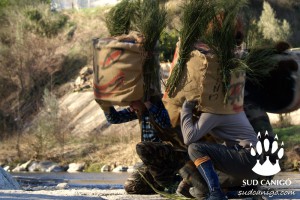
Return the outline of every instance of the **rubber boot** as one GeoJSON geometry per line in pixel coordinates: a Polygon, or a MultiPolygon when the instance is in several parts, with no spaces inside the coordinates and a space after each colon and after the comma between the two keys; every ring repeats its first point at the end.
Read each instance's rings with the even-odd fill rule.
{"type": "Polygon", "coordinates": [[[203,156],[205,157],[201,157],[195,160],[194,163],[207,184],[209,191],[209,195],[207,199],[208,200],[227,200],[227,198],[220,188],[220,185],[217,173],[215,171],[212,162],[208,156],[203,156]]]}

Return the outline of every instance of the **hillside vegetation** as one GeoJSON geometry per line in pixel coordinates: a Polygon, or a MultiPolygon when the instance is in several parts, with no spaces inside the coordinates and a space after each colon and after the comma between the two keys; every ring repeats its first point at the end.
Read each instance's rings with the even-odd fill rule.
{"type": "MultiPolygon", "coordinates": [[[[48,1],[39,0],[16,0],[8,1],[2,0],[0,4],[0,99],[0,136],[1,140],[0,163],[21,162],[31,159],[49,159],[61,162],[83,161],[87,163],[97,163],[120,162],[124,164],[133,164],[139,160],[135,154],[135,145],[140,139],[138,123],[134,122],[122,126],[119,131],[106,124],[102,114],[100,127],[97,131],[81,132],[76,135],[72,135],[74,127],[66,126],[72,122],[71,115],[68,110],[62,110],[59,104],[62,98],[74,91],[74,81],[83,67],[92,67],[92,39],[96,37],[108,37],[108,32],[104,21],[105,15],[110,8],[104,7],[76,10],[67,10],[59,12],[51,12],[48,1]]],[[[272,24],[276,34],[280,32],[287,33],[280,39],[286,39],[294,46],[300,46],[299,30],[300,4],[297,0],[269,0],[274,15],[267,13],[277,19],[272,24]],[[283,23],[288,24],[290,28],[278,29],[283,23]]],[[[161,37],[161,57],[162,61],[171,60],[177,38],[177,31],[179,27],[180,6],[177,0],[167,2],[169,24],[161,37]]],[[[252,0],[244,15],[244,19],[251,23],[248,27],[256,38],[265,38],[254,42],[262,43],[270,41],[273,36],[265,37],[258,25],[263,12],[263,0],[252,0]]],[[[77,104],[85,105],[78,98],[77,104]]],[[[91,88],[86,90],[91,92],[91,88]]]]}

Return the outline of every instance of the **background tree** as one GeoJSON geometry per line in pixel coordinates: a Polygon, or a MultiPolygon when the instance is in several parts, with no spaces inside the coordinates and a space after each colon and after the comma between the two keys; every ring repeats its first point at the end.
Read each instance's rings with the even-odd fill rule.
{"type": "Polygon", "coordinates": [[[289,24],[286,19],[281,20],[277,19],[274,11],[268,2],[264,1],[263,6],[263,11],[261,16],[257,24],[259,32],[261,32],[263,36],[264,39],[276,41],[288,41],[291,34],[291,28],[289,24]]]}

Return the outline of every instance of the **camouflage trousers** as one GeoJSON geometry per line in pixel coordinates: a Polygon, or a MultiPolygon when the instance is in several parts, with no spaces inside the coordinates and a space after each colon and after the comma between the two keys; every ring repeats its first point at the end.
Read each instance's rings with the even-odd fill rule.
{"type": "Polygon", "coordinates": [[[125,183],[124,186],[125,191],[130,194],[152,194],[156,193],[155,190],[163,191],[161,190],[165,189],[157,183],[156,182],[153,177],[150,173],[146,165],[142,163],[136,168],[136,169],[128,178],[125,183]]]}
{"type": "Polygon", "coordinates": [[[177,175],[180,168],[185,164],[187,160],[189,160],[188,156],[187,151],[174,148],[171,144],[166,143],[154,142],[141,142],[136,145],[136,151],[140,158],[147,167],[150,173],[158,184],[166,188],[174,187],[174,183],[178,182],[178,177],[177,175]]]}
{"type": "Polygon", "coordinates": [[[132,173],[130,177],[125,181],[124,187],[126,192],[132,194],[150,194],[155,193],[155,190],[163,191],[167,191],[171,193],[175,192],[178,185],[181,179],[178,173],[179,169],[184,165],[188,158],[188,155],[186,151],[179,150],[175,149],[172,145],[164,143],[156,142],[141,142],[136,145],[136,149],[137,153],[143,162],[140,166],[138,166],[136,171],[132,173]]]}

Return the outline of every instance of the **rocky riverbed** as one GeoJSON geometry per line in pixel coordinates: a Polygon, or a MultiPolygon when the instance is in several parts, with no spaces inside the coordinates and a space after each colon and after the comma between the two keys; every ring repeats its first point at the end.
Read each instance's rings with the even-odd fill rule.
{"type": "MultiPolygon", "coordinates": [[[[12,173],[2,172],[9,174],[4,179],[12,178],[19,183],[21,187],[17,189],[14,185],[10,185],[11,187],[0,188],[0,199],[9,200],[78,200],[88,200],[92,199],[105,200],[153,200],[176,199],[175,196],[168,198],[162,196],[158,194],[148,195],[130,195],[125,192],[123,188],[123,183],[131,173],[126,172],[114,173],[110,172],[104,173],[12,173]]],[[[264,199],[282,199],[300,199],[300,172],[281,172],[274,177],[275,182],[280,182],[278,180],[284,180],[284,184],[275,185],[268,187],[262,187],[260,191],[265,191],[264,199]]],[[[11,184],[13,181],[6,181],[6,184],[11,184]]],[[[252,179],[247,183],[255,183],[252,179]]],[[[250,200],[250,198],[245,198],[242,200],[250,200]]],[[[0,180],[0,187],[1,185],[1,178],[0,180]]]]}

